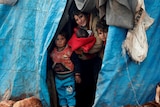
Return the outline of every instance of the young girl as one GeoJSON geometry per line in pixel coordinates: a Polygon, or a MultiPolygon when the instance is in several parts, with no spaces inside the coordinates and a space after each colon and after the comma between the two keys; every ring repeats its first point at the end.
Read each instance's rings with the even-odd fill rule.
{"type": "MultiPolygon", "coordinates": [[[[89,40],[94,44],[88,45],[87,43],[87,47],[83,48],[79,48],[75,50],[78,55],[80,60],[81,72],[81,77],[82,81],[80,85],[77,85],[76,89],[77,95],[77,107],[90,107],[93,105],[94,101],[96,88],[97,76],[100,70],[102,61],[100,57],[98,57],[98,52],[101,50],[102,46],[102,40],[97,36],[96,29],[96,24],[98,20],[98,17],[94,14],[91,13],[87,14],[76,9],[73,12],[73,18],[77,26],[75,26],[74,31],[74,32],[68,43],[68,45],[72,47],[73,51],[75,48],[75,46],[79,45],[78,43],[84,44],[87,41],[82,41],[82,39],[87,39],[85,38],[76,38],[76,29],[78,29],[82,28],[88,31],[89,30],[91,30],[93,34],[94,38],[94,40],[89,40]],[[77,40],[80,42],[75,42],[75,40],[77,40]],[[84,54],[84,48],[85,50],[87,49],[84,54]],[[95,42],[95,43],[92,42],[96,41],[95,42]],[[90,45],[91,47],[91,48],[89,47],[90,45]]],[[[91,37],[86,38],[89,39],[91,39],[91,37]]],[[[88,44],[88,39],[87,42],[88,44]]]]}
{"type": "Polygon", "coordinates": [[[65,107],[69,106],[70,107],[74,107],[76,106],[75,93],[75,79],[77,83],[79,83],[81,82],[79,70],[78,64],[78,60],[75,55],[71,49],[67,44],[66,34],[63,32],[61,33],[59,33],[55,40],[55,44],[56,46],[51,53],[50,56],[52,58],[53,64],[52,68],[53,68],[55,75],[55,80],[56,88],[58,95],[59,100],[59,104],[61,107],[65,107]]]}

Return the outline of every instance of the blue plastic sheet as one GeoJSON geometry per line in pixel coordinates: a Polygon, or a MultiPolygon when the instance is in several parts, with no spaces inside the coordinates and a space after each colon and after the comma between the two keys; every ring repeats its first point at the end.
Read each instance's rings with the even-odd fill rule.
{"type": "Polygon", "coordinates": [[[47,49],[55,33],[63,13],[67,0],[19,0],[15,6],[12,6],[0,4],[0,84],[0,100],[4,99],[4,95],[6,100],[11,97],[17,97],[24,94],[27,96],[34,95],[40,98],[44,106],[45,107],[49,107],[50,105],[48,89],[46,83],[46,69],[47,49]]]}
{"type": "Polygon", "coordinates": [[[140,105],[149,101],[153,101],[155,96],[155,91],[156,85],[160,80],[160,65],[159,67],[160,61],[160,48],[159,50],[160,44],[160,1],[156,0],[144,0],[147,13],[154,19],[154,22],[152,26],[146,31],[147,33],[147,37],[148,41],[149,49],[147,57],[142,63],[138,64],[137,64],[128,57],[128,54],[124,55],[122,53],[122,47],[121,47],[124,40],[125,39],[127,30],[113,26],[110,26],[109,29],[106,48],[105,49],[105,53],[104,57],[103,62],[99,76],[97,86],[96,97],[94,107],[121,107],[124,105],[140,105]]]}

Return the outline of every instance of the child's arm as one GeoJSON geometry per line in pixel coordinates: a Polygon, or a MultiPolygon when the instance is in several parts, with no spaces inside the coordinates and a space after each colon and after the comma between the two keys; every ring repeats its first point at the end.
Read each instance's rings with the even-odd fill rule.
{"type": "Polygon", "coordinates": [[[80,71],[80,64],[78,56],[75,52],[73,52],[71,58],[72,61],[74,65],[74,70],[76,83],[80,83],[81,82],[80,71]]]}

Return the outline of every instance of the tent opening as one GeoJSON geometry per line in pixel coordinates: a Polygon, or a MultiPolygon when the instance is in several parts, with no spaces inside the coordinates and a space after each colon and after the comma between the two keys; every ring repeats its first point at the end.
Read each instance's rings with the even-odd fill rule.
{"type": "MultiPolygon", "coordinates": [[[[70,39],[73,33],[73,30],[76,24],[72,17],[70,16],[72,14],[73,10],[75,7],[75,3],[73,2],[68,1],[58,27],[56,33],[55,33],[53,38],[51,42],[49,48],[48,46],[47,70],[47,81],[50,97],[51,107],[55,107],[59,106],[58,101],[57,92],[55,86],[53,68],[52,70],[52,65],[53,63],[50,57],[50,54],[54,47],[55,47],[55,42],[54,44],[55,37],[60,33],[58,32],[63,31],[67,32],[68,36],[68,39],[70,39]],[[68,16],[69,14],[69,17],[66,16],[68,16]]],[[[96,82],[94,78],[94,72],[93,74],[95,67],[92,65],[96,62],[92,60],[88,60],[90,61],[80,61],[83,66],[81,67],[81,71],[82,77],[81,77],[83,82],[79,84],[77,82],[75,86],[76,94],[76,107],[90,107],[93,105],[95,97],[96,86],[96,82]]],[[[97,60],[96,63],[96,64],[100,67],[95,69],[100,70],[102,61],[98,61],[96,58],[93,60],[97,60]]]]}

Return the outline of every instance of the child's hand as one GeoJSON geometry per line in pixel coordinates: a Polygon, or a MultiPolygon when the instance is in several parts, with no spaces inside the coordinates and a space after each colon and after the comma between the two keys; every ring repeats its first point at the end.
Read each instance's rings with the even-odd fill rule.
{"type": "Polygon", "coordinates": [[[81,79],[80,75],[75,75],[75,79],[76,83],[81,83],[81,79]]]}
{"type": "Polygon", "coordinates": [[[75,53],[78,54],[83,54],[83,52],[82,48],[77,48],[79,49],[75,50],[75,53]]]}

